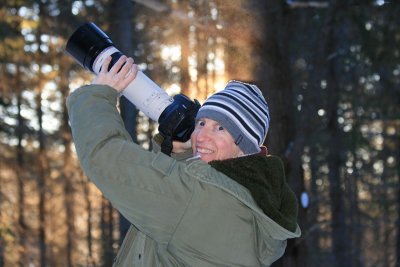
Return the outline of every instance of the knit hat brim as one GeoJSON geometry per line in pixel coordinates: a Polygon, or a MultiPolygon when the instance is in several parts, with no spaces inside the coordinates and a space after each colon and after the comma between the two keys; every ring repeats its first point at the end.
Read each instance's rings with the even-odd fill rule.
{"type": "Polygon", "coordinates": [[[236,145],[238,145],[244,154],[251,154],[256,153],[260,151],[259,147],[254,140],[250,140],[245,136],[242,135],[238,127],[240,127],[240,123],[220,112],[216,110],[208,109],[202,109],[197,113],[197,118],[204,118],[211,119],[217,122],[229,132],[233,139],[236,145]]]}

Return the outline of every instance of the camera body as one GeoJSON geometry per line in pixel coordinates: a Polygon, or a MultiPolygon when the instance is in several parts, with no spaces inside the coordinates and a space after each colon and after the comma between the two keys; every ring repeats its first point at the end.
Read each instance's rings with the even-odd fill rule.
{"type": "MultiPolygon", "coordinates": [[[[122,94],[148,117],[159,123],[159,131],[162,136],[168,140],[176,140],[182,142],[189,140],[195,124],[194,120],[200,105],[197,100],[192,101],[183,94],[176,95],[172,98],[141,71],[138,71],[136,78],[125,88],[122,94]]],[[[110,69],[123,54],[116,48],[110,38],[98,27],[93,23],[85,23],[78,28],[70,37],[66,45],[66,51],[81,65],[86,69],[97,74],[100,72],[104,59],[111,55],[112,59],[109,66],[110,69]]]]}

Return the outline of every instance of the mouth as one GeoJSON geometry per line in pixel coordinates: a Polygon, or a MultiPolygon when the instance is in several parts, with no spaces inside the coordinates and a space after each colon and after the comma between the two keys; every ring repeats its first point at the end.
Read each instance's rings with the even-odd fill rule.
{"type": "Polygon", "coordinates": [[[196,149],[196,153],[199,154],[209,154],[214,153],[214,151],[210,149],[198,147],[196,149]]]}

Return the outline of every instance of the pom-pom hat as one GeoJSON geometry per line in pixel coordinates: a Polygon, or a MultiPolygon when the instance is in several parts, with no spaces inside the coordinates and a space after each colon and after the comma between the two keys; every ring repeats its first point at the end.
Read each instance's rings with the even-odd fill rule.
{"type": "Polygon", "coordinates": [[[252,84],[236,81],[230,81],[224,89],[214,94],[207,99],[197,113],[196,119],[203,118],[211,119],[218,122],[230,133],[234,140],[236,145],[238,145],[245,155],[260,152],[260,147],[264,141],[268,131],[270,118],[268,105],[258,87],[252,84]]]}

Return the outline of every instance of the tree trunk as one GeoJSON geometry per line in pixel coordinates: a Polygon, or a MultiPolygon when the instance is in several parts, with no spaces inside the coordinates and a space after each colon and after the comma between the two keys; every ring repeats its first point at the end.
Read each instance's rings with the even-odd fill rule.
{"type": "MultiPolygon", "coordinates": [[[[196,36],[195,34],[196,42],[195,40],[197,55],[197,78],[196,82],[197,96],[200,96],[200,99],[206,99],[209,90],[209,86],[207,81],[208,73],[207,69],[208,59],[208,44],[207,37],[204,31],[196,30],[196,36]]],[[[205,12],[202,10],[205,8],[201,8],[200,12],[205,12]]],[[[201,13],[197,16],[202,16],[203,14],[201,13]]],[[[199,11],[198,10],[195,12],[199,12],[199,11]]],[[[197,5],[197,9],[199,8],[197,5]]]]}
{"type": "MultiPolygon", "coordinates": [[[[39,88],[38,92],[36,96],[36,103],[37,107],[36,112],[38,120],[39,127],[38,136],[39,146],[37,168],[38,168],[37,175],[37,182],[39,197],[38,209],[39,215],[39,227],[38,232],[39,240],[40,266],[45,267],[47,266],[47,261],[46,254],[47,256],[46,233],[45,227],[46,221],[45,222],[46,212],[45,204],[46,200],[46,163],[47,165],[45,142],[45,136],[43,128],[43,122],[42,99],[42,94],[41,85],[39,84],[38,88],[39,88]]],[[[40,73],[38,78],[40,82],[40,80],[42,75],[40,73]]]]}
{"type": "Polygon", "coordinates": [[[24,127],[25,125],[21,114],[22,96],[21,94],[22,90],[20,83],[20,66],[17,66],[17,75],[16,79],[17,85],[17,92],[16,90],[17,98],[17,107],[18,111],[17,116],[18,125],[16,131],[18,142],[16,154],[17,154],[17,160],[16,173],[18,188],[18,225],[19,247],[18,249],[19,253],[19,266],[26,266],[27,264],[26,254],[27,244],[27,226],[24,215],[25,205],[25,199],[24,184],[25,180],[24,169],[24,149],[22,145],[22,142],[24,134],[24,127]]]}
{"type": "MultiPolygon", "coordinates": [[[[395,266],[400,266],[400,187],[398,187],[397,192],[397,206],[396,235],[396,240],[395,259],[395,266]]],[[[400,146],[400,124],[397,124],[396,129],[397,134],[395,143],[396,145],[395,147],[399,148],[400,146]]],[[[394,153],[396,160],[396,162],[400,162],[400,149],[397,149],[395,153],[394,153]]],[[[397,164],[397,181],[399,185],[400,183],[400,164],[397,164]]]]}
{"type": "MultiPolygon", "coordinates": [[[[62,124],[61,128],[62,132],[62,138],[64,147],[62,175],[63,180],[64,184],[64,196],[65,200],[64,203],[66,215],[67,232],[66,233],[66,266],[70,267],[74,266],[73,259],[74,250],[75,246],[75,228],[74,224],[75,220],[74,204],[75,206],[74,193],[75,191],[73,186],[74,182],[72,181],[73,177],[72,156],[71,147],[72,139],[69,124],[68,114],[65,105],[63,105],[62,116],[62,124]]],[[[68,78],[68,74],[69,70],[65,68],[60,61],[60,90],[62,94],[64,104],[69,93],[68,78]]]]}
{"type": "MultiPolygon", "coordinates": [[[[381,240],[380,243],[385,244],[389,244],[391,240],[391,226],[392,224],[390,206],[390,194],[391,188],[389,184],[389,168],[385,167],[382,172],[380,176],[381,183],[378,190],[378,194],[379,202],[381,206],[382,214],[382,219],[378,224],[380,229],[379,234],[380,238],[377,240],[381,240]]],[[[390,249],[384,249],[382,252],[382,267],[390,267],[390,257],[391,253],[390,249]]],[[[387,154],[382,153],[377,160],[385,161],[387,154]]],[[[387,129],[390,123],[384,120],[382,129],[387,129]]],[[[391,142],[385,141],[385,146],[382,151],[390,151],[390,147],[387,147],[387,144],[391,142]]],[[[390,137],[384,132],[382,133],[384,140],[390,140],[390,137]]]]}
{"type": "MultiPolygon", "coordinates": [[[[400,187],[398,187],[397,192],[397,218],[396,223],[397,227],[396,240],[396,255],[395,253],[396,258],[395,262],[396,266],[400,266],[400,187]]],[[[400,147],[400,141],[399,143],[400,137],[400,127],[397,127],[397,136],[398,134],[397,143],[397,147],[400,147]]],[[[398,182],[400,185],[400,164],[397,164],[397,172],[398,182]]],[[[400,150],[398,149],[396,153],[397,162],[400,162],[400,150]]]]}
{"type": "MultiPolygon", "coordinates": [[[[318,266],[320,263],[321,250],[319,245],[321,234],[321,224],[318,219],[319,211],[323,205],[319,199],[319,196],[317,182],[317,178],[319,165],[315,159],[310,162],[310,173],[311,177],[310,186],[310,200],[309,207],[307,211],[307,222],[303,231],[310,236],[303,241],[306,242],[307,246],[313,252],[303,256],[306,258],[305,262],[310,266],[318,266]]],[[[315,155],[319,152],[314,148],[316,147],[311,147],[310,151],[310,155],[315,155]]]]}
{"type": "MultiPolygon", "coordinates": [[[[132,22],[133,21],[133,4],[131,0],[113,0],[110,4],[110,12],[109,16],[110,20],[110,28],[114,30],[109,32],[115,44],[120,50],[123,53],[128,56],[132,56],[134,50],[132,44],[136,37],[133,33],[134,29],[132,22]]],[[[136,125],[137,127],[136,119],[138,112],[135,106],[123,96],[120,99],[120,108],[122,117],[126,128],[134,142],[137,143],[137,138],[136,125]]],[[[121,244],[130,226],[130,222],[120,214],[119,219],[120,240],[119,243],[121,244]]]]}
{"type": "Polygon", "coordinates": [[[181,60],[180,64],[181,72],[181,77],[180,81],[181,93],[185,94],[186,96],[190,96],[190,91],[191,93],[190,86],[189,64],[190,49],[189,44],[189,27],[186,25],[182,25],[180,29],[178,30],[182,33],[181,44],[181,60]]]}
{"type": "Polygon", "coordinates": [[[1,235],[0,238],[0,267],[4,267],[4,262],[5,256],[4,258],[5,246],[6,248],[5,244],[4,239],[1,235]]]}
{"type": "MultiPolygon", "coordinates": [[[[271,120],[267,140],[267,146],[270,153],[283,157],[285,164],[285,169],[289,184],[298,197],[304,189],[303,169],[301,163],[301,158],[304,145],[304,135],[298,140],[296,146],[293,145],[296,137],[294,113],[295,115],[294,99],[291,81],[291,74],[289,64],[289,46],[288,48],[290,33],[290,12],[284,1],[264,1],[254,0],[250,2],[251,13],[254,13],[253,22],[256,26],[251,35],[254,39],[252,59],[254,64],[252,69],[254,74],[255,83],[260,87],[268,103],[271,120]],[[256,23],[256,21],[263,21],[262,25],[256,23]]],[[[285,255],[272,266],[307,266],[306,260],[307,248],[306,243],[295,240],[289,240],[285,255]]],[[[305,210],[300,208],[299,212],[298,221],[303,223],[305,220],[305,210]]]]}
{"type": "Polygon", "coordinates": [[[344,193],[342,187],[343,181],[343,177],[340,171],[342,164],[342,158],[341,154],[342,150],[342,132],[338,124],[338,116],[337,112],[338,108],[340,87],[338,83],[338,79],[335,67],[335,58],[331,58],[330,55],[334,54],[336,48],[335,23],[335,19],[342,5],[340,1],[334,1],[327,14],[325,27],[326,33],[325,38],[322,43],[322,47],[323,51],[321,61],[322,65],[318,67],[326,66],[327,88],[327,116],[328,122],[327,126],[328,144],[328,164],[329,172],[328,176],[329,184],[329,193],[331,204],[331,209],[332,245],[334,260],[334,266],[341,267],[351,266],[351,262],[348,253],[351,249],[347,235],[346,224],[346,208],[344,204],[344,193]]]}
{"type": "Polygon", "coordinates": [[[87,257],[87,266],[96,266],[95,261],[93,257],[93,248],[92,227],[92,206],[90,198],[90,193],[91,195],[89,182],[82,171],[80,171],[80,177],[82,178],[81,183],[83,188],[84,200],[86,204],[87,218],[86,227],[87,231],[86,238],[88,254],[87,257]]]}
{"type": "Polygon", "coordinates": [[[111,212],[112,214],[112,207],[109,201],[102,197],[101,212],[101,233],[102,255],[102,266],[107,267],[112,266],[114,257],[113,247],[112,246],[114,241],[113,238],[113,222],[111,212]]]}
{"type": "MultiPolygon", "coordinates": [[[[349,266],[349,259],[347,256],[347,250],[346,243],[349,242],[347,235],[345,217],[346,215],[344,201],[344,196],[342,186],[342,178],[340,170],[342,164],[340,147],[341,149],[341,132],[337,124],[337,117],[336,108],[334,108],[329,119],[328,134],[330,138],[328,158],[328,164],[329,172],[328,177],[330,186],[329,187],[329,193],[331,204],[331,212],[332,220],[331,224],[332,230],[332,245],[336,267],[342,267],[349,266]]],[[[332,97],[330,101],[332,101],[332,106],[338,105],[336,93],[332,93],[332,97]]],[[[329,91],[339,90],[339,88],[334,85],[328,89],[329,91]]],[[[329,79],[334,84],[333,80],[329,79]]]]}
{"type": "MultiPolygon", "coordinates": [[[[37,182],[39,197],[38,209],[39,215],[39,226],[38,231],[39,241],[38,239],[40,258],[40,267],[47,267],[47,255],[46,232],[46,182],[48,166],[48,160],[46,154],[45,134],[43,127],[42,93],[43,83],[43,74],[41,68],[41,62],[38,62],[39,68],[37,80],[36,108],[36,113],[38,120],[39,129],[37,134],[38,134],[39,147],[37,160],[37,182]]],[[[39,25],[36,35],[36,39],[38,42],[38,48],[41,44],[42,28],[39,25]]],[[[41,1],[39,4],[39,15],[44,13],[44,5],[41,1]]],[[[39,56],[40,60],[44,59],[43,53],[40,49],[39,56]]]]}
{"type": "MultiPolygon", "coordinates": [[[[348,212],[350,219],[350,233],[352,248],[352,266],[358,267],[359,266],[363,266],[362,261],[362,248],[362,235],[363,231],[362,222],[362,215],[359,206],[360,204],[358,192],[359,192],[359,183],[361,178],[359,172],[357,168],[353,168],[353,173],[346,176],[345,178],[348,182],[349,192],[348,191],[349,207],[349,212],[348,212]]],[[[352,153],[352,158],[357,159],[356,147],[354,147],[352,153]]],[[[356,124],[354,128],[359,128],[359,125],[356,124]]],[[[354,135],[355,140],[358,137],[354,135]]],[[[354,143],[358,143],[357,139],[354,143]]]]}
{"type": "Polygon", "coordinates": [[[39,198],[38,208],[39,216],[39,227],[38,231],[39,239],[40,265],[42,267],[47,267],[47,260],[46,256],[47,252],[46,237],[46,232],[45,227],[46,223],[45,219],[46,215],[46,210],[45,206],[46,198],[46,163],[47,161],[46,156],[44,135],[43,128],[43,113],[41,105],[42,98],[41,93],[40,91],[36,97],[37,114],[39,121],[39,128],[38,137],[39,143],[38,160],[37,167],[38,165],[37,179],[39,198]]]}

